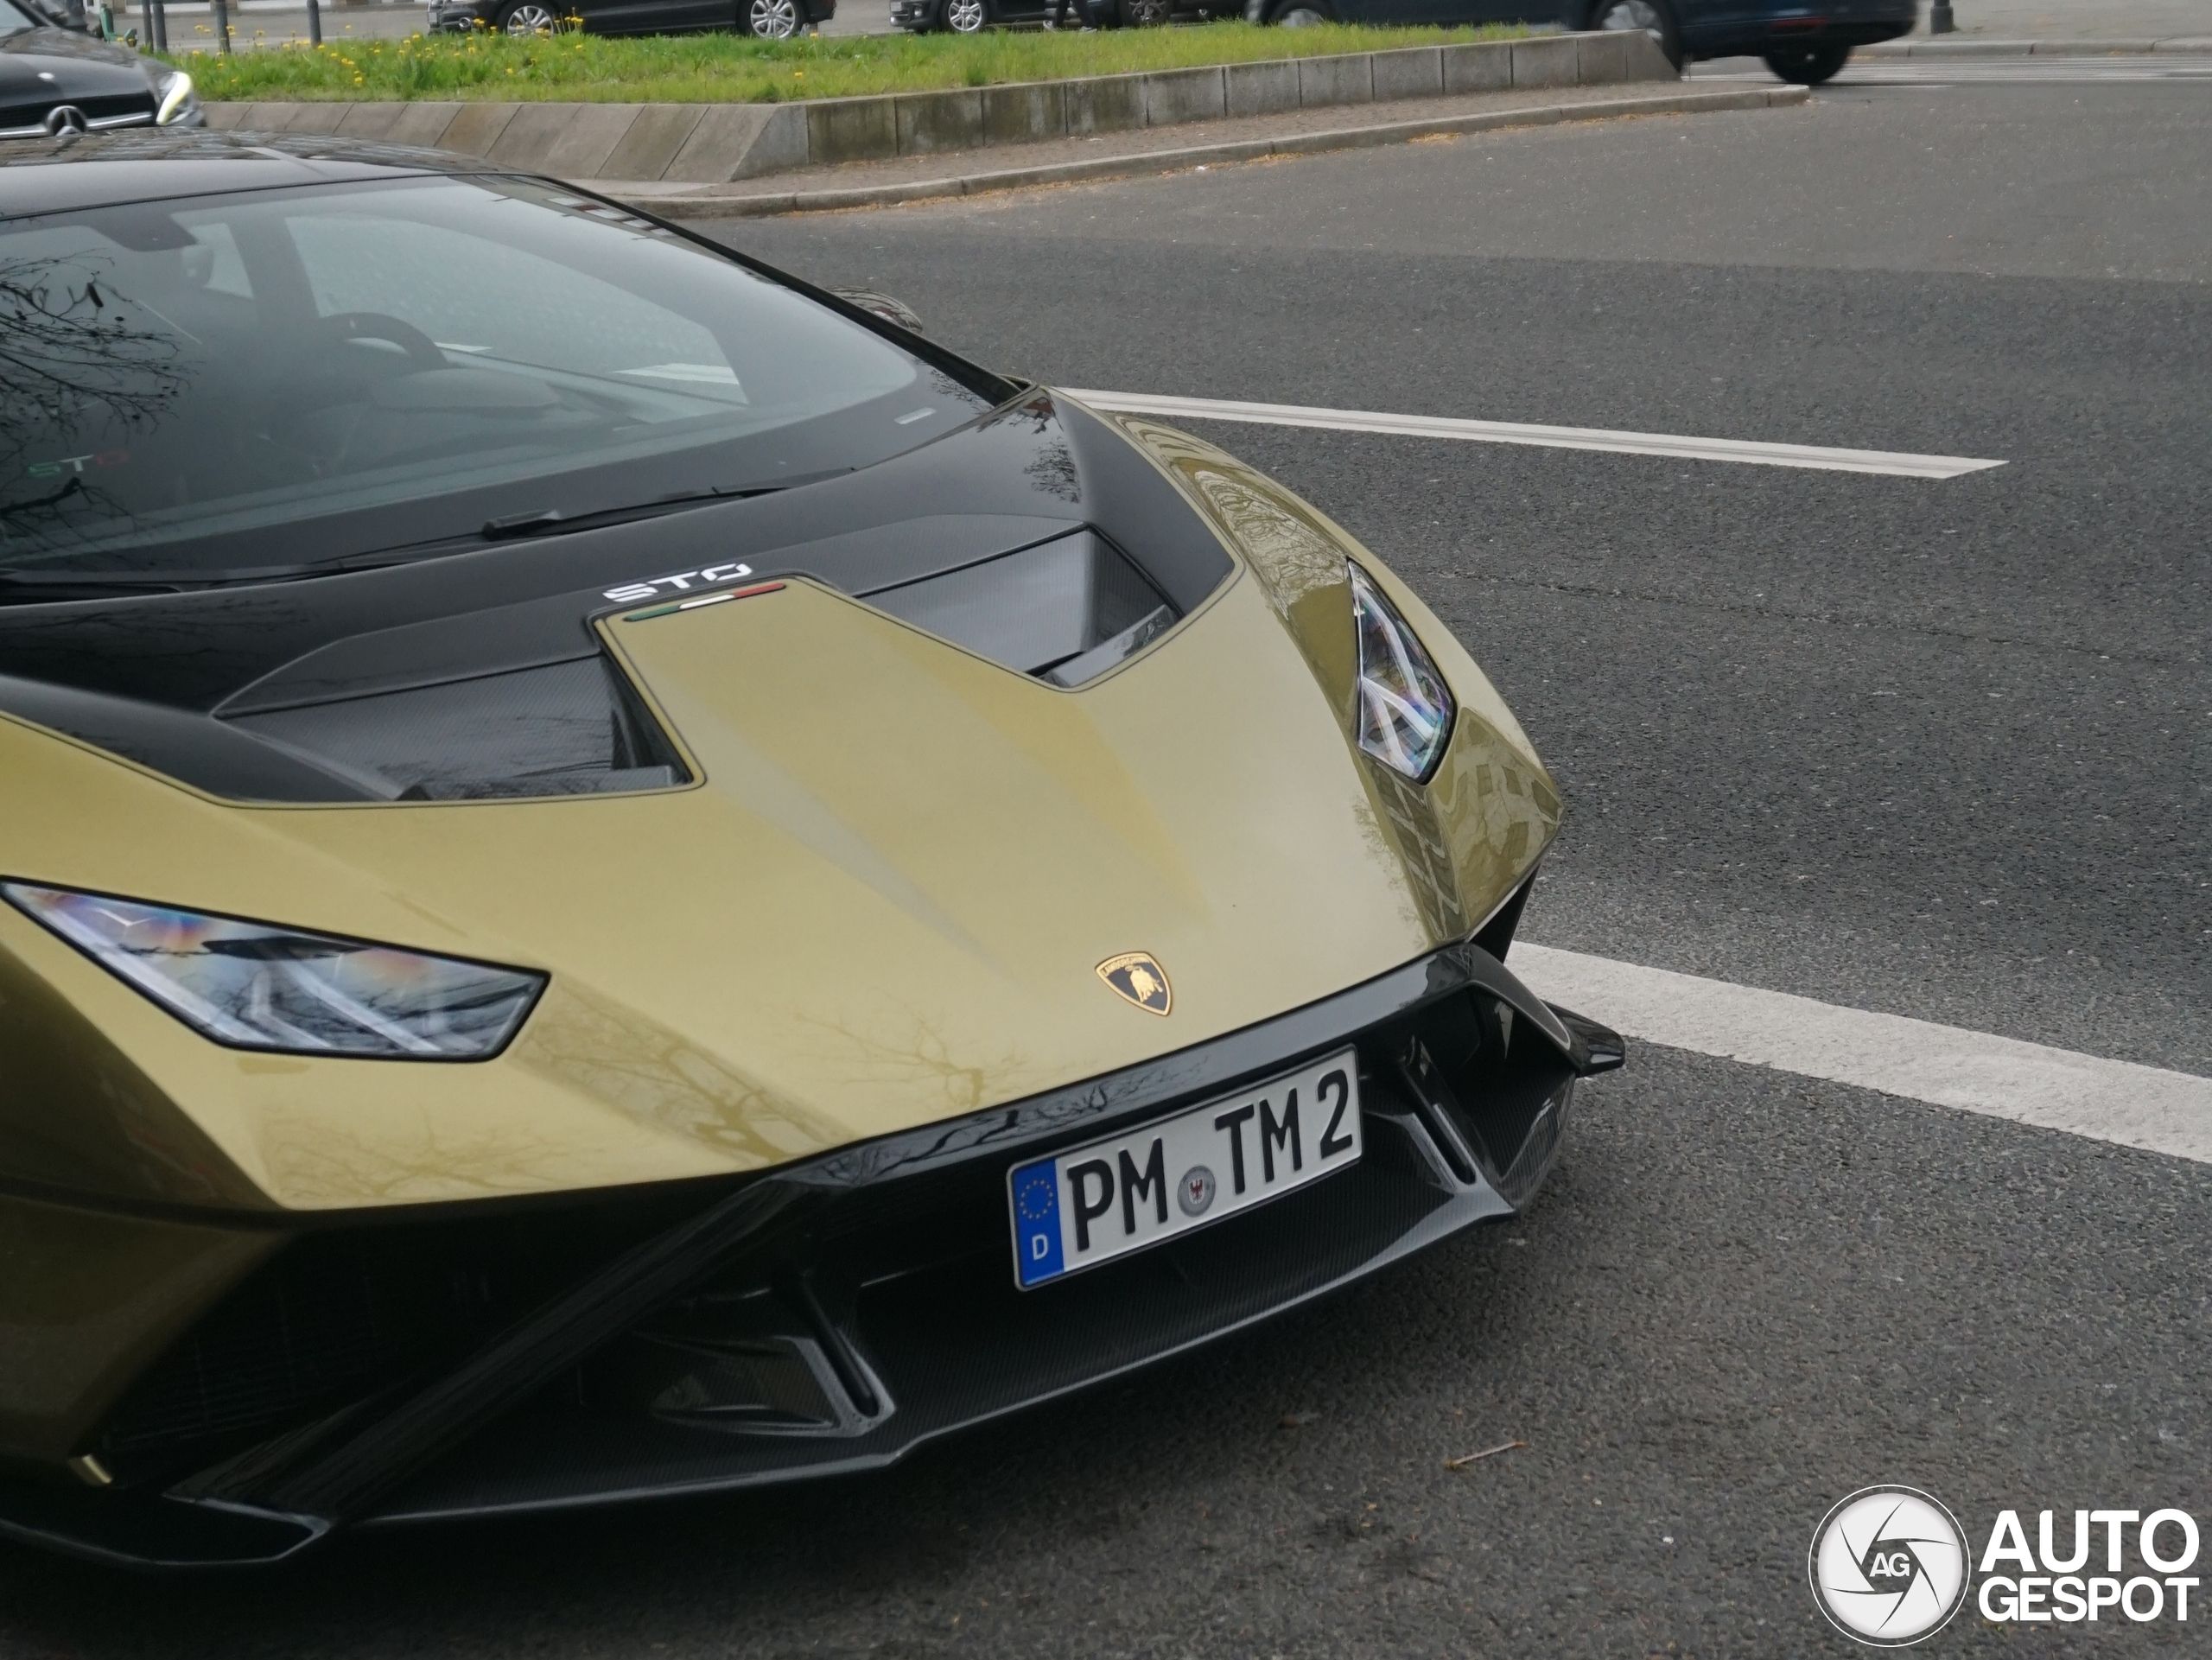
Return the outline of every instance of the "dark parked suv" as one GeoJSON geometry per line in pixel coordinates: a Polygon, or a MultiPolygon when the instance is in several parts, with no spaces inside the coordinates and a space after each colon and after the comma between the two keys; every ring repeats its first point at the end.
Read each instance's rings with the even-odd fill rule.
{"type": "Polygon", "coordinates": [[[787,39],[834,16],[836,0],[427,0],[427,22],[431,30],[463,30],[481,27],[521,35],[547,32],[566,26],[606,35],[734,30],[770,39],[787,39]]]}
{"type": "MultiPolygon", "coordinates": [[[[1020,25],[1042,22],[1051,16],[1052,0],[892,0],[891,20],[895,26],[917,33],[936,30],[971,33],[995,25],[1020,25]]],[[[1140,27],[1176,21],[1199,21],[1237,16],[1244,0],[1208,0],[1204,5],[1194,0],[1104,0],[1096,9],[1100,22],[1109,27],[1140,27]]],[[[1083,25],[1090,9],[1081,0],[1069,0],[1065,27],[1071,29],[1083,25]]]]}
{"type": "MultiPolygon", "coordinates": [[[[1214,16],[1242,15],[1250,22],[1296,26],[1329,22],[1452,25],[1488,22],[1556,23],[1570,30],[1642,29],[1650,33],[1673,62],[1738,55],[1760,56],[1782,78],[1808,85],[1823,83],[1842,67],[1853,48],[1906,35],[1917,21],[1916,0],[1216,0],[1214,16]]],[[[893,0],[892,22],[911,30],[947,28],[968,33],[996,23],[1021,23],[1042,19],[1049,0],[893,0]]],[[[1133,25],[1207,13],[1187,0],[1107,0],[1108,21],[1133,25]]]]}
{"type": "Polygon", "coordinates": [[[1674,62],[1733,56],[1759,56],[1783,79],[1807,85],[1821,84],[1838,73],[1854,48],[1909,34],[1917,19],[1916,0],[1567,0],[1556,15],[1568,29],[1643,29],[1651,33],[1674,62]]]}

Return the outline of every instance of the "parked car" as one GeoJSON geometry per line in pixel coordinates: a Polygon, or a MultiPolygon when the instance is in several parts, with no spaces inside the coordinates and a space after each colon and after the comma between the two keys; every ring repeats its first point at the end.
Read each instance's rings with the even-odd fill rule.
{"type": "Polygon", "coordinates": [[[1332,22],[1377,24],[1457,25],[1501,22],[1548,23],[1556,21],[1557,0],[1247,0],[1243,14],[1248,22],[1299,27],[1332,22]]]}
{"type": "Polygon", "coordinates": [[[1842,68],[1853,48],[1909,34],[1917,20],[1916,0],[1563,0],[1557,19],[1570,29],[1643,29],[1653,35],[1669,59],[1680,66],[1690,60],[1756,55],[1783,80],[1808,86],[1823,84],[1842,68]]]}
{"type": "MultiPolygon", "coordinates": [[[[1022,25],[1045,22],[1052,10],[1051,0],[893,0],[891,16],[893,25],[917,33],[938,30],[972,34],[994,25],[1022,25]]],[[[1210,6],[1192,5],[1188,0],[1105,0],[1099,21],[1107,27],[1144,27],[1179,21],[1203,21],[1236,16],[1237,0],[1217,0],[1210,6]]],[[[1071,0],[1070,28],[1078,27],[1085,21],[1081,0],[1071,0]]]]}
{"type": "Polygon", "coordinates": [[[189,75],[116,42],[103,40],[19,0],[0,0],[0,139],[50,139],[66,135],[137,126],[197,126],[205,121],[189,75]]]}
{"type": "Polygon", "coordinates": [[[734,30],[767,39],[787,39],[834,17],[836,0],[428,0],[427,23],[432,32],[494,29],[515,35],[544,34],[566,26],[596,34],[621,35],[734,30]]]}
{"type": "MultiPolygon", "coordinates": [[[[932,1441],[1306,1306],[1465,1231],[1524,1215],[1562,1147],[1580,1078],[1624,1062],[1618,1036],[1535,995],[1506,961],[1564,804],[1525,733],[1454,634],[1374,555],[1279,483],[1199,439],[982,368],[909,331],[884,296],[843,299],[570,184],[340,137],[204,131],[0,147],[0,336],[34,345],[0,361],[0,1536],[141,1564],[268,1561],[350,1525],[412,1523],[856,1476],[932,1441]]],[[[1279,1343],[1349,1341],[1310,1320],[1279,1343]]]]}
{"type": "Polygon", "coordinates": [[[1840,70],[1853,48],[1909,34],[1917,19],[1916,0],[1246,0],[1246,21],[1293,27],[1328,22],[1450,24],[1502,22],[1555,22],[1569,30],[1641,29],[1649,33],[1672,62],[1744,55],[1760,57],[1782,79],[1808,86],[1823,83],[1840,70]]]}

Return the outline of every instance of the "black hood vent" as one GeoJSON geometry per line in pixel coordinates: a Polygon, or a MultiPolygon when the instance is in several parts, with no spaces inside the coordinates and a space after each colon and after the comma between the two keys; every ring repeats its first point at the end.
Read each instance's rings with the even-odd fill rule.
{"type": "Polygon", "coordinates": [[[678,756],[626,682],[602,656],[365,696],[228,717],[229,724],[354,785],[372,799],[433,801],[579,795],[667,788],[690,780],[678,756]]]}
{"type": "Polygon", "coordinates": [[[866,595],[868,603],[995,662],[1066,688],[1081,685],[1102,675],[1171,626],[1179,614],[1132,563],[1093,531],[1086,529],[927,579],[866,595]]]}

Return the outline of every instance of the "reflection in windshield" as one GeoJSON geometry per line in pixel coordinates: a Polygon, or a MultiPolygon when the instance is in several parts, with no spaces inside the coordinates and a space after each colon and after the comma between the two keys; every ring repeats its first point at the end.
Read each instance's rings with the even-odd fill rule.
{"type": "Polygon", "coordinates": [[[328,559],[475,532],[488,520],[519,511],[575,518],[666,498],[766,487],[872,464],[975,418],[987,399],[877,335],[744,267],[607,206],[523,182],[429,178],[105,209],[0,226],[0,567],[23,578],[82,572],[173,574],[328,559]]]}
{"type": "Polygon", "coordinates": [[[111,302],[99,279],[114,288],[110,264],[95,256],[72,260],[51,257],[0,258],[0,371],[7,392],[0,400],[0,475],[16,483],[0,500],[14,534],[54,536],[95,501],[111,514],[118,507],[100,487],[110,452],[63,457],[40,445],[53,433],[95,431],[128,436],[152,431],[189,383],[175,339],[135,322],[125,306],[111,302]]]}

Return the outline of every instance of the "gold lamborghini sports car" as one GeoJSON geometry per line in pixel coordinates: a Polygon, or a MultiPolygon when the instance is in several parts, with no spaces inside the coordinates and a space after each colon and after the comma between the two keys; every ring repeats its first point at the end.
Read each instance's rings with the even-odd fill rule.
{"type": "Polygon", "coordinates": [[[886,1465],[920,1442],[1190,1348],[1527,1205],[1555,1154],[1576,1078],[1621,1061],[1614,1035],[1529,993],[1503,963],[1560,806],[1545,769],[1479,670],[1412,594],[1327,518],[1215,448],[976,367],[891,320],[574,188],[417,151],[321,140],[149,132],[0,152],[0,1531],[116,1560],[177,1565],[275,1560],[339,1530],[771,1484],[886,1465]]]}

